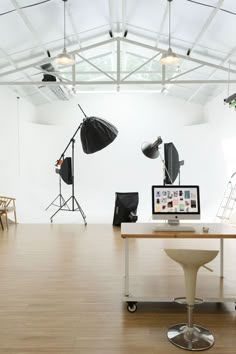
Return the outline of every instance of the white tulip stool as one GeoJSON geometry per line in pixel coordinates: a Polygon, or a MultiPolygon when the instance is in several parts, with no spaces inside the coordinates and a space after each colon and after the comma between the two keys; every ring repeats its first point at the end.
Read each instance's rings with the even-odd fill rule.
{"type": "Polygon", "coordinates": [[[205,350],[211,347],[214,343],[214,337],[208,330],[201,326],[193,324],[193,311],[195,298],[197,274],[200,267],[213,260],[217,255],[219,251],[217,250],[204,250],[182,249],[163,249],[169,257],[181,265],[184,271],[187,311],[188,319],[186,323],[177,324],[169,328],[167,336],[171,343],[181,348],[192,351],[196,351],[205,350]]]}

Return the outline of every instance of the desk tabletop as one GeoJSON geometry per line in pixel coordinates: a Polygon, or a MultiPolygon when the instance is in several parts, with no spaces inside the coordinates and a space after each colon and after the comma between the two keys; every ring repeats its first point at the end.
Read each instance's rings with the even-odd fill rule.
{"type": "Polygon", "coordinates": [[[147,223],[121,223],[121,237],[124,238],[225,238],[236,238],[236,227],[227,224],[219,223],[186,223],[187,226],[192,226],[195,228],[195,232],[175,232],[177,231],[172,232],[168,231],[169,232],[157,231],[152,230],[156,223],[151,222],[147,223]],[[209,232],[204,232],[202,228],[209,228],[209,232]]]}

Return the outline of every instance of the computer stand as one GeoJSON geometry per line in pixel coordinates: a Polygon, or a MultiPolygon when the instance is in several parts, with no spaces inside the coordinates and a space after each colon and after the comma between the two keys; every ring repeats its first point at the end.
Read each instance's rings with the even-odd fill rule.
{"type": "Polygon", "coordinates": [[[168,222],[166,223],[153,224],[153,231],[156,232],[195,232],[195,228],[192,226],[180,223],[179,224],[179,220],[168,220],[168,222]]]}

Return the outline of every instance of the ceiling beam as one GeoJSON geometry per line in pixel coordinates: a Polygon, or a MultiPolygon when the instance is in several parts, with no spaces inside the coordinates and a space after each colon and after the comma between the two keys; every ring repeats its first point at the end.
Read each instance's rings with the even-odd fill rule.
{"type": "MultiPolygon", "coordinates": [[[[195,71],[203,67],[204,67],[204,65],[200,65],[198,66],[186,71],[179,74],[175,74],[168,79],[170,80],[174,80],[179,77],[183,76],[190,73],[191,72],[195,71]]],[[[164,64],[163,66],[165,66],[164,64]]]]}
{"type": "MultiPolygon", "coordinates": [[[[55,60],[57,56],[52,56],[54,57],[49,57],[42,60],[37,61],[30,64],[24,65],[15,70],[11,70],[4,72],[0,74],[0,77],[13,74],[22,70],[25,70],[30,68],[48,63],[55,61],[55,60]]],[[[108,40],[107,40],[97,43],[90,45],[86,47],[82,48],[69,52],[72,55],[82,52],[99,47],[106,44],[114,42],[118,39],[116,38],[112,38],[108,40]]]]}
{"type": "Polygon", "coordinates": [[[192,52],[199,41],[203,36],[206,32],[212,22],[219,11],[224,2],[224,0],[218,0],[218,2],[214,9],[212,11],[210,15],[207,19],[205,23],[200,31],[197,36],[195,40],[190,49],[190,53],[192,53],[192,52]]]}
{"type": "Polygon", "coordinates": [[[119,88],[121,76],[121,63],[120,48],[120,40],[117,40],[117,59],[116,57],[117,65],[117,84],[119,88]]]}
{"type": "Polygon", "coordinates": [[[113,0],[108,0],[109,10],[109,19],[110,29],[113,34],[115,32],[114,19],[114,4],[113,0]]]}
{"type": "Polygon", "coordinates": [[[70,22],[72,28],[79,48],[81,48],[81,42],[80,37],[77,30],[73,17],[72,10],[71,12],[70,2],[68,2],[68,5],[66,7],[66,11],[68,15],[70,22]]]}
{"type": "MultiPolygon", "coordinates": [[[[142,43],[130,40],[126,38],[121,37],[117,37],[98,43],[71,52],[72,54],[76,54],[95,68],[103,74],[107,76],[112,82],[119,85],[121,77],[120,78],[121,72],[121,42],[131,44],[140,48],[148,49],[156,53],[152,59],[148,59],[148,61],[155,60],[154,58],[160,53],[164,51],[164,50],[142,43]],[[106,44],[112,44],[112,43],[116,44],[116,61],[117,65],[116,70],[117,76],[117,80],[106,72],[99,68],[88,59],[84,58],[80,53],[102,46],[106,44]]],[[[180,57],[187,60],[193,64],[198,64],[198,68],[201,66],[206,66],[218,70],[229,73],[229,69],[221,65],[218,65],[207,62],[201,60],[190,58],[186,56],[180,55],[180,57]]],[[[0,74],[0,79],[7,75],[9,75],[29,69],[47,62],[47,63],[53,61],[56,57],[52,57],[40,61],[36,63],[26,65],[21,67],[14,70],[7,71],[0,74]]],[[[212,80],[209,82],[207,79],[203,80],[190,80],[176,81],[176,74],[174,79],[173,77],[165,80],[165,84],[184,83],[194,83],[199,84],[206,83],[226,83],[224,82],[228,80],[212,80]]],[[[129,81],[129,84],[133,84],[141,82],[143,84],[152,84],[159,83],[159,81],[143,80],[137,81],[129,81]]],[[[99,81],[94,80],[88,81],[88,83],[93,82],[97,85],[105,83],[107,84],[109,82],[103,80],[99,81]]],[[[74,74],[74,78],[72,81],[68,79],[67,83],[72,85],[77,82],[74,74]]],[[[230,73],[236,74],[236,70],[230,69],[230,73]]],[[[66,85],[66,80],[62,80],[60,84],[66,85]]],[[[194,67],[187,72],[196,70],[196,67],[194,67]]],[[[179,75],[182,76],[188,72],[179,75]]],[[[14,81],[10,84],[14,85],[14,81]]],[[[4,82],[10,82],[9,80],[4,82]]]]}
{"type": "MultiPolygon", "coordinates": [[[[218,0],[218,2],[215,8],[214,8],[201,29],[192,45],[189,49],[190,53],[190,57],[192,53],[200,40],[204,35],[220,9],[224,2],[224,0],[218,0]]],[[[184,59],[179,66],[180,70],[184,62],[184,59]]],[[[173,76],[173,80],[175,78],[174,74],[173,76]]],[[[172,87],[173,89],[173,86],[172,87]]]]}
{"type": "MultiPolygon", "coordinates": [[[[227,61],[229,61],[233,54],[234,55],[236,51],[236,45],[230,52],[220,63],[220,65],[224,65],[227,61]]],[[[190,102],[200,91],[205,85],[205,83],[203,83],[187,100],[187,102],[190,102]]],[[[208,74],[207,80],[209,80],[213,77],[217,70],[217,68],[215,68],[209,76],[208,74]]],[[[228,80],[227,82],[228,84],[231,83],[231,80],[228,80]]],[[[228,70],[228,74],[231,73],[231,70],[228,70]]]]}
{"type": "Polygon", "coordinates": [[[47,51],[40,39],[37,33],[32,24],[21,8],[16,0],[10,0],[13,6],[14,6],[17,13],[20,17],[33,37],[35,42],[37,45],[37,46],[41,48],[43,52],[47,55],[47,51]]]}
{"type": "MultiPolygon", "coordinates": [[[[126,81],[122,83],[125,85],[133,85],[140,84],[144,85],[146,84],[161,85],[166,84],[170,85],[181,84],[187,85],[190,84],[219,84],[236,83],[236,79],[230,80],[210,80],[206,83],[205,80],[183,80],[171,81],[167,79],[163,80],[138,80],[126,81]]],[[[11,82],[13,81],[0,81],[0,86],[6,85],[13,86],[32,86],[36,85],[53,86],[58,86],[58,82],[50,82],[34,81],[30,82],[20,81],[11,82]]],[[[121,83],[119,80],[111,81],[98,81],[94,80],[88,81],[80,81],[76,80],[74,83],[74,81],[70,81],[62,82],[63,85],[99,85],[117,85],[121,83]]]]}
{"type": "Polygon", "coordinates": [[[48,74],[56,77],[60,80],[63,80],[70,81],[69,79],[65,78],[59,74],[61,73],[59,72],[49,71],[45,70],[40,67],[35,66],[34,68],[37,70],[38,70],[42,73],[48,74]]]}
{"type": "MultiPolygon", "coordinates": [[[[37,32],[34,28],[31,22],[24,12],[20,7],[17,1],[18,0],[10,0],[18,14],[23,21],[27,28],[30,32],[33,37],[35,42],[37,46],[41,48],[44,54],[46,55],[47,59],[47,63],[49,62],[48,58],[48,54],[47,49],[40,39],[37,32]]],[[[43,94],[44,97],[46,97],[46,94],[43,94]]],[[[72,20],[70,17],[71,20],[72,22],[72,20]]],[[[69,15],[70,16],[70,12],[69,15]]],[[[73,27],[73,24],[72,25],[73,27]]]]}
{"type": "Polygon", "coordinates": [[[127,2],[126,0],[122,0],[122,30],[123,36],[124,34],[127,29],[127,2]]]}
{"type": "Polygon", "coordinates": [[[161,22],[158,33],[156,40],[156,42],[155,46],[158,48],[159,46],[160,38],[162,34],[165,22],[167,17],[168,11],[168,2],[166,2],[165,9],[161,22]]]}
{"type": "Polygon", "coordinates": [[[78,56],[83,60],[96,69],[104,75],[106,76],[110,79],[114,81],[115,81],[115,79],[104,71],[90,61],[84,57],[79,54],[76,55],[78,56]]]}
{"type": "Polygon", "coordinates": [[[166,85],[165,84],[166,76],[166,69],[165,65],[162,65],[162,86],[166,85]]]}
{"type": "MultiPolygon", "coordinates": [[[[34,40],[38,47],[40,47],[43,53],[47,56],[48,56],[47,50],[44,45],[41,41],[36,30],[34,28],[32,24],[21,8],[16,0],[10,0],[13,6],[14,6],[17,13],[20,17],[24,23],[27,28],[30,32],[34,39],[34,40]]],[[[38,92],[49,102],[53,102],[52,101],[44,92],[43,94],[39,88],[37,88],[38,92]]],[[[26,76],[29,80],[31,80],[29,75],[27,73],[26,76]]],[[[18,68],[17,65],[15,65],[13,66],[17,69],[18,68]]]]}
{"type": "MultiPolygon", "coordinates": [[[[128,38],[111,38],[111,39],[82,48],[70,52],[71,55],[75,54],[99,47],[105,45],[109,43],[115,42],[119,40],[133,45],[152,50],[158,52],[165,52],[165,50],[158,48],[139,42],[127,39],[128,38]]],[[[29,68],[47,63],[52,62],[56,59],[56,55],[52,57],[35,62],[34,63],[22,66],[15,70],[11,70],[4,72],[0,74],[0,77],[13,74],[22,70],[25,70],[29,68]]],[[[229,72],[228,68],[223,67],[222,64],[220,65],[215,64],[200,60],[188,57],[189,56],[179,55],[180,58],[185,59],[191,62],[196,63],[217,69],[228,73],[229,72]]],[[[236,70],[230,69],[230,72],[236,74],[236,70]]]]}
{"type": "MultiPolygon", "coordinates": [[[[188,60],[190,62],[201,64],[214,68],[218,68],[217,69],[228,73],[229,70],[221,65],[214,64],[212,63],[197,59],[187,56],[178,54],[178,57],[184,59],[188,60]]],[[[120,38],[121,41],[138,46],[144,48],[161,52],[162,53],[167,51],[160,48],[156,48],[152,46],[125,38],[120,38]]],[[[231,69],[230,72],[236,74],[236,70],[231,69]]]]}
{"type": "Polygon", "coordinates": [[[138,67],[127,75],[120,81],[123,82],[129,77],[136,72],[141,68],[148,64],[149,62],[153,61],[156,57],[160,55],[160,53],[156,53],[153,57],[149,58],[148,60],[143,63],[138,67]]]}
{"type": "MultiPolygon", "coordinates": [[[[13,60],[9,54],[8,56],[8,52],[7,54],[1,47],[0,50],[4,55],[5,58],[9,63],[11,65],[16,69],[18,69],[18,67],[14,60],[13,60]]],[[[43,93],[42,93],[38,87],[36,87],[36,89],[48,102],[52,102],[52,100],[43,93]]],[[[32,80],[30,76],[24,71],[22,73],[25,78],[32,82],[32,80]]],[[[18,91],[19,96],[21,96],[19,92],[18,91]]]]}

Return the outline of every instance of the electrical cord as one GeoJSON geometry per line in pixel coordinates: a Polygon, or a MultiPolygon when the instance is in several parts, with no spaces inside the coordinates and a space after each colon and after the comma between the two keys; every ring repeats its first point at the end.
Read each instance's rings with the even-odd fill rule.
{"type": "MultiPolygon", "coordinates": [[[[20,9],[24,9],[39,5],[40,5],[47,2],[52,1],[50,0],[46,0],[33,4],[28,5],[18,8],[20,9]]],[[[12,9],[14,10],[10,10],[6,12],[2,13],[0,13],[0,17],[1,16],[17,11],[16,9],[12,9]]]]}
{"type": "MultiPolygon", "coordinates": [[[[200,5],[207,7],[213,8],[215,9],[216,7],[212,5],[207,4],[193,0],[188,0],[186,1],[190,2],[200,5]]],[[[236,13],[222,8],[219,8],[219,10],[220,10],[227,13],[234,15],[236,15],[236,13]]]]}

